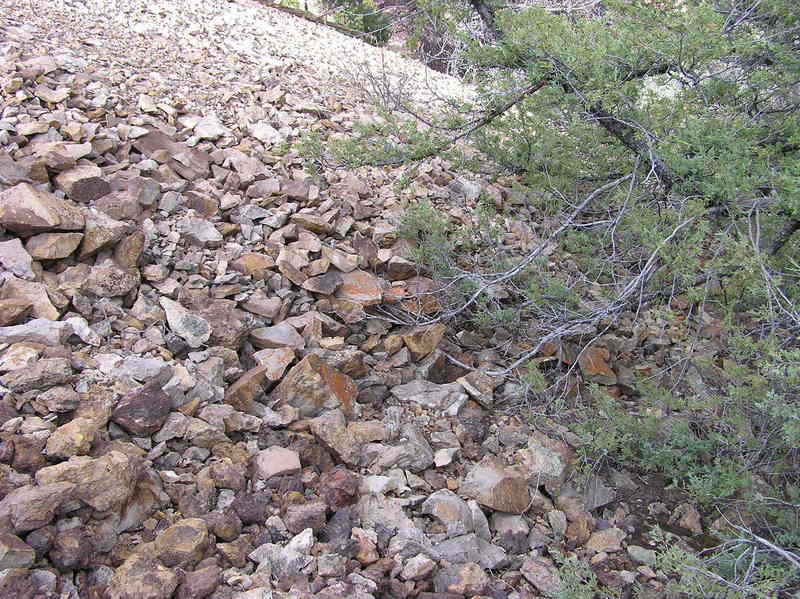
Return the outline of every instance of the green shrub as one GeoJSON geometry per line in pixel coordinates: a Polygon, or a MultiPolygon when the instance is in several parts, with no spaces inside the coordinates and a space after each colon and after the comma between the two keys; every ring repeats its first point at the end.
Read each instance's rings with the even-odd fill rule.
{"type": "Polygon", "coordinates": [[[380,46],[386,45],[391,37],[393,25],[391,15],[381,10],[373,0],[342,0],[336,3],[338,10],[334,19],[340,24],[365,33],[364,39],[373,45],[380,46]]]}

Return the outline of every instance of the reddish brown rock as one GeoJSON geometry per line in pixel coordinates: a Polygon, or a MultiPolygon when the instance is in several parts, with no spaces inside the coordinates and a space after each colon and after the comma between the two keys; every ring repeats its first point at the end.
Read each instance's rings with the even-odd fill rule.
{"type": "Polygon", "coordinates": [[[549,596],[555,595],[561,591],[561,582],[558,570],[550,559],[541,557],[531,557],[524,562],[520,570],[526,580],[532,584],[539,592],[544,593],[549,596]]]}
{"type": "Polygon", "coordinates": [[[208,154],[195,148],[191,148],[178,142],[173,141],[170,137],[153,127],[148,126],[149,133],[134,142],[134,147],[140,152],[153,159],[162,157],[166,158],[165,164],[172,170],[185,179],[192,181],[205,177],[209,173],[210,159],[208,154]]]}
{"type": "Polygon", "coordinates": [[[238,350],[246,338],[248,331],[249,315],[236,307],[236,301],[221,299],[212,299],[205,288],[192,293],[182,293],[180,297],[182,303],[193,313],[203,318],[212,327],[208,345],[217,345],[238,350]]]}
{"type": "Polygon", "coordinates": [[[402,280],[406,280],[415,276],[418,274],[419,269],[416,264],[399,256],[393,256],[387,264],[387,275],[389,279],[393,281],[402,280]]]}
{"type": "Polygon", "coordinates": [[[225,401],[239,411],[248,412],[254,400],[258,398],[264,390],[265,384],[273,383],[281,378],[286,368],[294,360],[294,350],[287,348],[261,350],[253,355],[261,364],[243,374],[226,392],[225,401]]]}
{"type": "Polygon", "coordinates": [[[39,190],[27,183],[21,183],[0,193],[0,225],[24,237],[38,232],[57,231],[79,231],[83,229],[84,223],[84,216],[82,210],[76,205],[68,201],[59,199],[55,195],[39,190]]]}
{"type": "Polygon", "coordinates": [[[89,565],[93,548],[89,532],[85,528],[81,527],[58,532],[53,540],[53,546],[48,556],[55,566],[61,570],[72,570],[85,568],[89,565]]]}
{"type": "Polygon", "coordinates": [[[176,599],[205,599],[214,593],[221,581],[221,569],[216,566],[209,566],[191,572],[187,572],[176,594],[176,599]]]}
{"type": "Polygon", "coordinates": [[[611,354],[607,348],[598,346],[590,346],[583,349],[578,358],[578,362],[582,373],[587,380],[601,384],[612,385],[616,384],[617,380],[617,376],[608,363],[611,354]]]}
{"type": "Polygon", "coordinates": [[[459,596],[464,596],[471,597],[477,595],[481,595],[488,589],[490,582],[490,578],[482,568],[476,563],[465,563],[451,566],[443,569],[438,572],[435,578],[435,588],[438,593],[453,593],[459,596]]]}
{"type": "Polygon", "coordinates": [[[343,299],[331,298],[331,306],[337,316],[339,316],[344,323],[349,324],[353,324],[361,321],[366,318],[366,313],[362,304],[355,301],[343,299]]]}
{"type": "Polygon", "coordinates": [[[293,504],[288,506],[283,517],[283,519],[290,533],[297,534],[310,527],[314,532],[319,533],[326,526],[326,513],[327,509],[324,503],[317,501],[313,501],[302,504],[293,504]]]}
{"type": "Polygon", "coordinates": [[[102,176],[102,172],[100,168],[89,162],[81,162],[74,167],[60,173],[55,179],[57,187],[65,192],[67,196],[73,201],[81,203],[88,203],[111,192],[111,186],[102,176]]]}
{"type": "Polygon", "coordinates": [[[37,486],[28,485],[12,490],[0,503],[0,528],[17,534],[41,528],[51,522],[62,503],[72,499],[75,485],[69,482],[64,481],[51,484],[41,484],[37,486]]]}
{"type": "Polygon", "coordinates": [[[332,271],[327,272],[327,273],[307,279],[302,285],[303,288],[312,292],[324,295],[331,295],[337,291],[342,286],[343,282],[342,276],[338,272],[332,271]]]}
{"type": "Polygon", "coordinates": [[[340,299],[356,302],[364,306],[379,304],[382,299],[382,293],[379,281],[375,276],[365,271],[359,270],[352,270],[354,271],[342,274],[342,283],[335,296],[340,299]]]}
{"type": "Polygon", "coordinates": [[[205,521],[199,518],[187,518],[174,524],[159,534],[155,541],[155,553],[166,566],[191,566],[200,561],[209,544],[209,538],[208,529],[205,521]]]}
{"type": "Polygon", "coordinates": [[[305,213],[297,213],[291,216],[291,222],[309,231],[316,233],[327,234],[331,232],[334,227],[321,216],[315,214],[305,213]]]}
{"type": "Polygon", "coordinates": [[[171,398],[162,390],[162,382],[155,380],[130,392],[120,399],[112,414],[112,420],[127,431],[135,436],[146,436],[157,432],[165,422],[172,408],[171,398]]]}
{"type": "Polygon", "coordinates": [[[317,491],[328,507],[334,510],[353,504],[359,499],[359,477],[348,469],[341,467],[337,467],[322,474],[317,484],[317,491]]]}
{"type": "Polygon", "coordinates": [[[508,468],[501,462],[495,458],[487,457],[473,467],[465,478],[459,490],[462,495],[474,499],[479,503],[496,511],[518,514],[524,513],[531,506],[531,497],[526,479],[518,473],[508,468]]]}
{"type": "Polygon", "coordinates": [[[341,407],[348,414],[352,413],[353,405],[358,392],[355,382],[348,376],[330,367],[313,354],[308,356],[290,370],[272,393],[271,399],[275,405],[290,405],[298,409],[301,417],[312,417],[317,415],[325,408],[341,407]]]}
{"type": "Polygon", "coordinates": [[[86,456],[78,456],[56,465],[40,469],[36,473],[36,482],[43,486],[55,483],[70,482],[73,495],[98,512],[104,512],[114,509],[120,509],[130,497],[141,472],[141,464],[129,456],[118,451],[112,451],[102,457],[94,459],[86,456]]]}
{"type": "Polygon", "coordinates": [[[275,267],[275,262],[269,255],[253,252],[248,252],[240,256],[230,263],[230,268],[247,276],[250,276],[257,280],[263,279],[266,272],[275,267]]]}
{"type": "Polygon", "coordinates": [[[55,321],[59,319],[60,315],[60,311],[56,308],[51,299],[47,286],[42,283],[23,280],[13,276],[6,278],[2,288],[0,288],[0,298],[5,300],[12,299],[30,302],[32,306],[33,317],[55,321]]]}
{"type": "Polygon", "coordinates": [[[69,256],[77,249],[83,238],[83,233],[43,233],[29,238],[26,244],[26,249],[32,258],[39,260],[49,260],[65,258],[69,256]]]}
{"type": "Polygon", "coordinates": [[[350,254],[328,246],[322,246],[322,256],[326,259],[339,270],[344,273],[348,273],[354,270],[358,267],[359,260],[359,256],[354,254],[350,254]]]}
{"type": "Polygon", "coordinates": [[[7,299],[0,299],[0,327],[4,327],[22,322],[26,317],[32,313],[33,307],[33,303],[29,299],[21,298],[9,298],[7,299]]]}
{"type": "Polygon", "coordinates": [[[308,200],[309,198],[311,186],[307,180],[283,180],[280,191],[291,199],[302,200],[308,200]]]}
{"type": "Polygon", "coordinates": [[[279,314],[283,304],[280,298],[276,296],[268,298],[264,292],[259,290],[252,294],[249,299],[241,304],[242,308],[247,311],[264,317],[270,319],[274,319],[279,314]]]}
{"type": "Polygon", "coordinates": [[[433,350],[437,348],[443,337],[447,327],[443,323],[438,323],[433,325],[422,327],[418,327],[407,333],[402,336],[403,341],[410,351],[414,360],[419,360],[430,354],[433,350]]]}
{"type": "Polygon", "coordinates": [[[144,210],[133,193],[125,189],[114,191],[97,199],[94,204],[95,208],[105,214],[112,219],[119,221],[134,220],[138,220],[144,210]]]}
{"type": "Polygon", "coordinates": [[[84,232],[84,237],[79,252],[79,258],[82,259],[94,255],[99,251],[112,245],[121,239],[128,231],[130,225],[124,222],[113,219],[105,213],[92,208],[86,211],[86,220],[84,232]]]}
{"type": "Polygon", "coordinates": [[[161,565],[156,559],[133,553],[116,571],[108,587],[108,599],[169,599],[180,581],[177,573],[161,565]]]}
{"type": "Polygon", "coordinates": [[[276,446],[274,446],[257,453],[252,460],[253,477],[267,481],[270,477],[300,473],[301,466],[299,455],[294,451],[276,446]]]}
{"type": "Polygon", "coordinates": [[[288,260],[278,258],[277,267],[283,276],[296,285],[301,286],[304,284],[308,277],[288,260]]]}

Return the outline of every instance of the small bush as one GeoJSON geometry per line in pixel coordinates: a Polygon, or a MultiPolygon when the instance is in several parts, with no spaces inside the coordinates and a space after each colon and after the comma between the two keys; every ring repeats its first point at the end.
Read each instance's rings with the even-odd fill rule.
{"type": "Polygon", "coordinates": [[[391,37],[392,33],[392,17],[381,10],[373,0],[344,0],[337,3],[339,9],[336,16],[336,21],[340,24],[365,33],[364,39],[373,45],[380,46],[386,45],[391,37]]]}

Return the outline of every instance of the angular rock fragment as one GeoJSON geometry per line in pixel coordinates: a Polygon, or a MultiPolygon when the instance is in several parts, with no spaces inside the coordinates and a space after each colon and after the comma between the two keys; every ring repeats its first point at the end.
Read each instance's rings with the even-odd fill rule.
{"type": "Polygon", "coordinates": [[[169,599],[180,581],[177,573],[165,567],[155,559],[134,553],[116,570],[113,577],[108,586],[108,599],[169,599]]]}
{"type": "Polygon", "coordinates": [[[0,299],[9,299],[26,300],[31,302],[33,315],[37,318],[41,318],[51,320],[58,320],[60,316],[60,311],[53,303],[52,298],[56,297],[61,294],[54,293],[52,290],[48,294],[48,287],[42,283],[28,281],[12,276],[7,276],[0,291],[0,299]]]}
{"type": "Polygon", "coordinates": [[[37,486],[26,485],[13,490],[0,501],[0,529],[8,530],[16,534],[23,533],[43,527],[51,522],[62,503],[71,500],[76,487],[73,483],[64,481],[51,483],[41,483],[37,486]]]}
{"type": "Polygon", "coordinates": [[[451,594],[469,597],[483,595],[489,587],[490,579],[484,570],[477,563],[466,563],[466,564],[450,566],[439,571],[435,577],[434,581],[436,592],[442,594],[451,594]]]}
{"type": "Polygon", "coordinates": [[[382,292],[381,287],[377,278],[366,271],[358,270],[354,270],[350,272],[342,274],[342,283],[336,293],[336,297],[343,300],[348,300],[366,306],[378,304],[382,301],[382,292]]]}
{"type": "Polygon", "coordinates": [[[524,577],[529,582],[540,592],[550,595],[554,595],[561,591],[561,580],[557,569],[550,559],[540,557],[531,557],[524,562],[520,570],[524,577]]]}
{"type": "Polygon", "coordinates": [[[446,330],[446,326],[442,322],[424,327],[419,327],[407,333],[402,335],[402,339],[411,352],[413,359],[417,361],[430,354],[438,346],[442,339],[446,330]]]}
{"type": "Polygon", "coordinates": [[[158,431],[164,423],[169,415],[172,408],[172,402],[169,396],[162,389],[163,383],[157,379],[128,393],[119,400],[112,413],[112,420],[134,436],[145,436],[150,435],[158,431]]]}
{"type": "Polygon", "coordinates": [[[18,537],[11,534],[0,532],[0,570],[12,568],[27,568],[33,564],[36,558],[36,553],[34,549],[18,537]]]}
{"type": "Polygon", "coordinates": [[[77,248],[80,244],[83,238],[83,233],[43,233],[29,238],[26,243],[26,249],[32,258],[39,260],[52,260],[65,258],[71,255],[77,248]]]}
{"type": "Polygon", "coordinates": [[[0,242],[0,267],[18,277],[25,280],[31,281],[35,279],[36,275],[32,267],[33,259],[31,255],[26,250],[19,239],[15,238],[7,241],[0,242]]]}
{"type": "Polygon", "coordinates": [[[37,470],[35,479],[39,485],[45,486],[57,483],[70,483],[70,489],[74,496],[100,513],[115,509],[120,509],[131,495],[135,484],[140,475],[141,470],[131,457],[118,451],[112,451],[98,459],[83,456],[76,456],[65,462],[37,470]]]}
{"type": "Polygon", "coordinates": [[[52,346],[63,345],[74,332],[73,325],[69,322],[37,318],[21,325],[0,327],[0,343],[32,342],[52,346]]]}
{"type": "Polygon", "coordinates": [[[177,302],[169,299],[165,297],[161,297],[159,301],[166,314],[167,321],[172,331],[177,335],[184,339],[190,347],[195,348],[200,347],[208,341],[211,335],[212,330],[207,320],[197,315],[192,313],[177,302]]]}
{"type": "Polygon", "coordinates": [[[299,455],[294,451],[280,447],[274,446],[261,451],[253,457],[252,462],[253,476],[262,480],[267,480],[272,477],[298,473],[301,467],[299,455]]]}
{"type": "Polygon", "coordinates": [[[179,566],[192,566],[200,561],[209,543],[209,533],[205,521],[199,518],[187,518],[174,524],[159,534],[155,541],[155,553],[165,565],[170,567],[179,566]]]}
{"type": "Polygon", "coordinates": [[[105,213],[91,207],[86,213],[86,224],[83,234],[83,239],[78,256],[81,259],[87,258],[112,245],[124,237],[129,229],[129,225],[121,221],[115,220],[105,213]]]}
{"type": "Polygon", "coordinates": [[[510,469],[494,458],[486,457],[470,470],[460,488],[460,492],[468,497],[475,499],[480,504],[498,511],[517,514],[524,513],[531,505],[531,496],[526,479],[518,473],[510,469]]]}
{"type": "Polygon", "coordinates": [[[263,349],[285,348],[298,349],[302,349],[305,345],[305,340],[297,332],[294,327],[285,322],[279,324],[271,327],[263,327],[252,330],[250,334],[250,339],[254,346],[263,349]]]}
{"type": "Polygon", "coordinates": [[[27,183],[21,183],[0,193],[0,225],[20,235],[25,236],[40,232],[55,231],[81,231],[84,226],[84,216],[82,211],[77,205],[65,200],[61,200],[54,195],[38,189],[27,183]]]}
{"type": "Polygon", "coordinates": [[[323,409],[340,407],[346,414],[352,413],[354,403],[358,393],[356,384],[350,377],[332,368],[323,362],[315,355],[311,354],[292,368],[273,391],[270,397],[273,406],[289,405],[298,409],[301,417],[312,417],[318,415],[323,409]]]}
{"type": "Polygon", "coordinates": [[[451,537],[463,535],[473,531],[472,513],[465,501],[452,492],[445,488],[430,495],[421,506],[421,513],[433,516],[447,527],[447,535],[451,537]]]}
{"type": "Polygon", "coordinates": [[[46,389],[53,386],[63,384],[71,381],[73,377],[73,372],[69,361],[63,358],[40,359],[27,368],[0,376],[0,383],[15,392],[22,393],[37,389],[46,389]]]}
{"type": "Polygon", "coordinates": [[[102,169],[91,163],[82,161],[73,167],[58,174],[55,179],[57,187],[64,191],[70,200],[80,203],[88,203],[111,192],[111,186],[102,176],[102,169]]]}
{"type": "Polygon", "coordinates": [[[466,400],[466,396],[461,386],[456,383],[440,385],[424,380],[414,380],[406,384],[396,386],[391,389],[391,394],[401,401],[417,403],[429,409],[444,411],[457,402],[466,400]]]}
{"type": "Polygon", "coordinates": [[[30,315],[33,309],[33,304],[30,300],[22,298],[11,298],[7,299],[0,299],[0,327],[7,327],[20,322],[30,315]]]}

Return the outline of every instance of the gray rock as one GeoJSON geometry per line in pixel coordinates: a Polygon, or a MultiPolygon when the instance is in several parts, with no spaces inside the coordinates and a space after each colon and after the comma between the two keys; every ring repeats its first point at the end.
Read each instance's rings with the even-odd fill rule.
{"type": "Polygon", "coordinates": [[[518,554],[525,553],[529,547],[528,538],[530,527],[521,515],[506,514],[497,512],[492,515],[491,523],[495,534],[495,542],[511,554],[518,554]]]}
{"type": "Polygon", "coordinates": [[[632,560],[638,563],[649,565],[654,565],[656,561],[657,555],[655,551],[636,545],[628,545],[627,551],[632,560]]]}
{"type": "Polygon", "coordinates": [[[475,499],[478,503],[498,511],[520,514],[525,512],[531,506],[531,496],[526,479],[516,471],[508,468],[495,458],[487,457],[473,467],[467,475],[460,488],[460,492],[468,497],[475,499]]]}
{"type": "Polygon", "coordinates": [[[207,320],[198,315],[192,313],[177,302],[161,296],[159,302],[165,312],[168,324],[174,333],[185,340],[188,345],[192,348],[196,348],[200,347],[208,341],[211,335],[212,331],[211,327],[207,320]]]}
{"type": "Polygon", "coordinates": [[[434,549],[437,559],[444,560],[456,564],[472,562],[478,563],[485,569],[495,569],[507,563],[507,556],[505,550],[482,539],[473,533],[469,534],[449,539],[436,545],[434,549]]]}
{"type": "Polygon", "coordinates": [[[443,597],[471,597],[484,595],[490,585],[490,579],[485,570],[475,563],[466,563],[459,565],[453,565],[439,571],[434,579],[435,591],[443,597]]]}
{"type": "Polygon", "coordinates": [[[35,550],[30,546],[14,535],[0,532],[0,570],[11,568],[26,568],[32,565],[35,560],[35,550]]]}
{"type": "Polygon", "coordinates": [[[202,140],[207,140],[214,141],[224,136],[231,136],[231,132],[229,129],[222,125],[217,116],[213,114],[213,113],[200,119],[195,126],[194,130],[194,134],[202,140]]]}
{"type": "Polygon", "coordinates": [[[447,526],[447,535],[451,537],[463,535],[472,532],[474,528],[472,516],[472,512],[466,502],[450,490],[442,489],[429,496],[421,506],[421,513],[433,516],[447,526]]]}
{"type": "Polygon", "coordinates": [[[488,520],[486,516],[477,501],[473,500],[469,500],[467,504],[471,511],[474,531],[479,537],[487,541],[491,540],[491,534],[488,520]]]}
{"type": "Polygon", "coordinates": [[[561,590],[561,580],[557,569],[551,560],[546,558],[532,557],[524,562],[520,570],[526,580],[534,586],[539,591],[548,595],[554,595],[561,590]]]}
{"type": "Polygon", "coordinates": [[[220,246],[223,240],[223,236],[212,223],[206,220],[198,218],[187,217],[180,220],[178,224],[178,231],[191,243],[203,247],[215,248],[220,246]]]}
{"type": "Polygon", "coordinates": [[[40,359],[27,368],[14,371],[0,377],[0,383],[17,393],[22,393],[36,389],[45,389],[71,381],[73,374],[70,362],[63,358],[40,359]]]}
{"type": "Polygon", "coordinates": [[[300,574],[301,571],[312,562],[313,558],[297,551],[275,544],[268,543],[260,546],[250,553],[248,557],[253,561],[259,565],[259,570],[266,566],[271,569],[271,575],[279,579],[283,579],[300,574]]]}
{"type": "Polygon", "coordinates": [[[434,453],[419,427],[412,424],[405,424],[401,430],[401,443],[393,447],[387,448],[379,455],[376,465],[382,468],[398,467],[415,472],[420,472],[434,465],[434,453]]]}
{"type": "Polygon", "coordinates": [[[260,349],[269,349],[286,347],[297,349],[302,349],[305,345],[305,341],[292,326],[285,322],[282,322],[277,325],[269,327],[263,327],[254,329],[250,334],[252,344],[260,349]]]}
{"type": "Polygon", "coordinates": [[[33,259],[23,246],[19,239],[15,238],[8,241],[0,242],[0,267],[20,278],[25,280],[32,281],[37,277],[32,268],[33,259]]]}
{"type": "Polygon", "coordinates": [[[163,383],[167,382],[172,376],[173,371],[172,367],[161,359],[157,358],[144,358],[137,356],[128,356],[124,360],[117,368],[114,373],[120,376],[128,377],[139,382],[148,382],[153,379],[155,379],[163,383]]]}
{"type": "Polygon", "coordinates": [[[400,401],[417,403],[429,409],[438,410],[444,410],[457,401],[467,397],[459,383],[452,383],[444,385],[435,384],[425,380],[414,380],[409,383],[393,387],[390,392],[400,401]]]}

